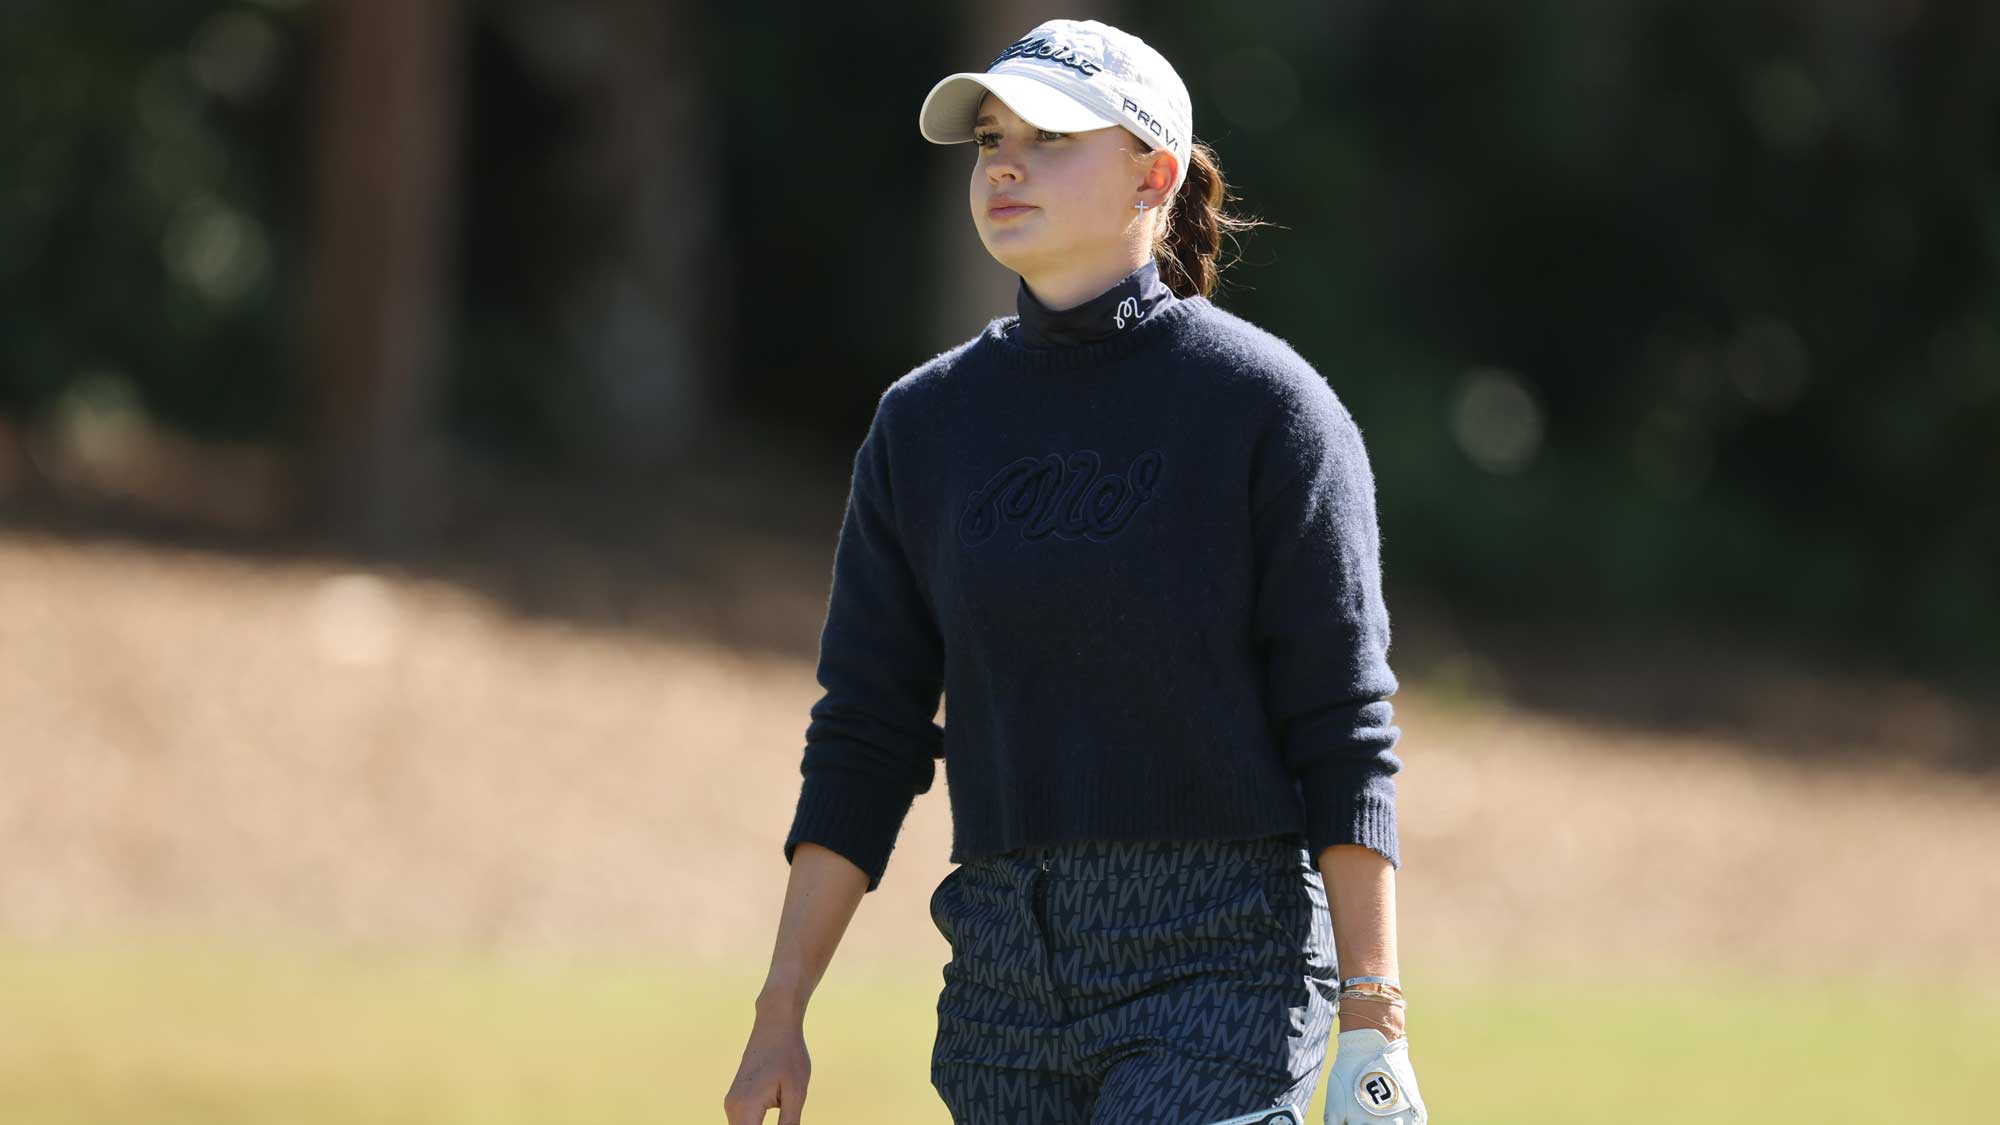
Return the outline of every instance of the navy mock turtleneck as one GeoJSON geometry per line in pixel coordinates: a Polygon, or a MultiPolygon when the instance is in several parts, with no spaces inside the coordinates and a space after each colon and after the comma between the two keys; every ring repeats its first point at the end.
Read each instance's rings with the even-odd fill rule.
{"type": "Polygon", "coordinates": [[[1158,260],[1149,258],[1146,263],[1101,293],[1070,309],[1050,310],[1033,295],[1023,278],[1019,281],[1016,300],[1021,344],[1031,348],[1057,348],[1095,342],[1116,336],[1179,300],[1159,278],[1158,260]]]}
{"type": "Polygon", "coordinates": [[[943,764],[952,809],[952,862],[1077,839],[1224,839],[1303,831],[1315,860],[1332,844],[1363,844],[1398,865],[1394,691],[1371,467],[1358,425],[1327,380],[1283,340],[1195,295],[1171,300],[1151,263],[1075,309],[1052,313],[1024,295],[1020,317],[993,318],[978,336],[921,364],[886,387],[856,458],[835,559],[816,677],[826,692],[812,707],[786,860],[807,840],[848,857],[877,889],[907,813],[943,764]]]}

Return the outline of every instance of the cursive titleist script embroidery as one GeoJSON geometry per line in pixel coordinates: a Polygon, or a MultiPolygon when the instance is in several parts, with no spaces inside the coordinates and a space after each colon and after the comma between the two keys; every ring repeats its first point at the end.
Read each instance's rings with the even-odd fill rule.
{"type": "Polygon", "coordinates": [[[1058,539],[1106,541],[1125,529],[1136,511],[1154,497],[1164,466],[1164,456],[1153,448],[1136,455],[1124,474],[1100,474],[1102,459],[1095,450],[1081,449],[1067,456],[1054,452],[1040,457],[1024,456],[1007,465],[969,495],[958,522],[960,540],[969,547],[985,542],[1004,523],[1017,523],[1023,540],[1039,540],[1053,533],[1058,539]]]}
{"type": "Polygon", "coordinates": [[[1077,46],[1045,37],[1027,36],[1015,42],[1001,52],[988,65],[987,70],[1010,58],[1022,58],[1031,61],[1046,60],[1073,68],[1088,79],[1102,70],[1101,64],[1085,57],[1077,46]]]}

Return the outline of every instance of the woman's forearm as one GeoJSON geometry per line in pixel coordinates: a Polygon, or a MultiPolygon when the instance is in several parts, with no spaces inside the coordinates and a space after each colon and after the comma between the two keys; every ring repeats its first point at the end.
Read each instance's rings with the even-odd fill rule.
{"type": "Polygon", "coordinates": [[[802,841],[795,847],[769,973],[756,1002],[761,1015],[802,1018],[807,1002],[823,976],[868,886],[868,874],[838,852],[817,844],[802,841]]]}
{"type": "MultiPolygon", "coordinates": [[[[1395,870],[1383,855],[1364,845],[1344,844],[1324,848],[1317,860],[1329,901],[1341,978],[1376,974],[1400,980],[1397,950],[1395,870]]],[[[1376,1001],[1344,998],[1339,1004],[1341,1031],[1373,1026],[1393,1040],[1403,1034],[1403,1008],[1376,1001]]]]}

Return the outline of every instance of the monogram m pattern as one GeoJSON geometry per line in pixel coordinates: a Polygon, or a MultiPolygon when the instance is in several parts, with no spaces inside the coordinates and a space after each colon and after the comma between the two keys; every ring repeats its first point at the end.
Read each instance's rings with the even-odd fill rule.
{"type": "Polygon", "coordinates": [[[956,868],[932,893],[932,920],[952,948],[938,1004],[939,1029],[932,1060],[932,1080],[957,1122],[981,1125],[1061,1125],[1143,1121],[1160,1125],[1206,1125],[1224,1121],[1294,1123],[1311,1098],[1334,1022],[1338,971],[1322,881],[1296,836],[1237,841],[1090,841],[1018,851],[956,868]]]}

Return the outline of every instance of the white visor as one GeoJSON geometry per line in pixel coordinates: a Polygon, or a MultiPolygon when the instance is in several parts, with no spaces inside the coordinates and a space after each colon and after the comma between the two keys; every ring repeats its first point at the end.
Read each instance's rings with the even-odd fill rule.
{"type": "Polygon", "coordinates": [[[978,104],[989,91],[1021,119],[1040,129],[1068,134],[1122,126],[1152,149],[1171,152],[1175,158],[1175,178],[1167,194],[1180,190],[1192,155],[1192,110],[1184,84],[1167,61],[1141,39],[1097,20],[1050,20],[1007,47],[981,72],[955,72],[937,83],[925,98],[919,112],[919,132],[936,145],[971,142],[978,104]]]}
{"type": "Polygon", "coordinates": [[[1055,132],[1080,132],[1125,124],[1120,119],[1102,116],[1066,93],[1033,77],[1019,73],[963,72],[946,77],[933,87],[920,108],[919,128],[922,135],[934,144],[970,143],[978,106],[989,91],[1021,118],[1039,129],[1055,132]]]}

